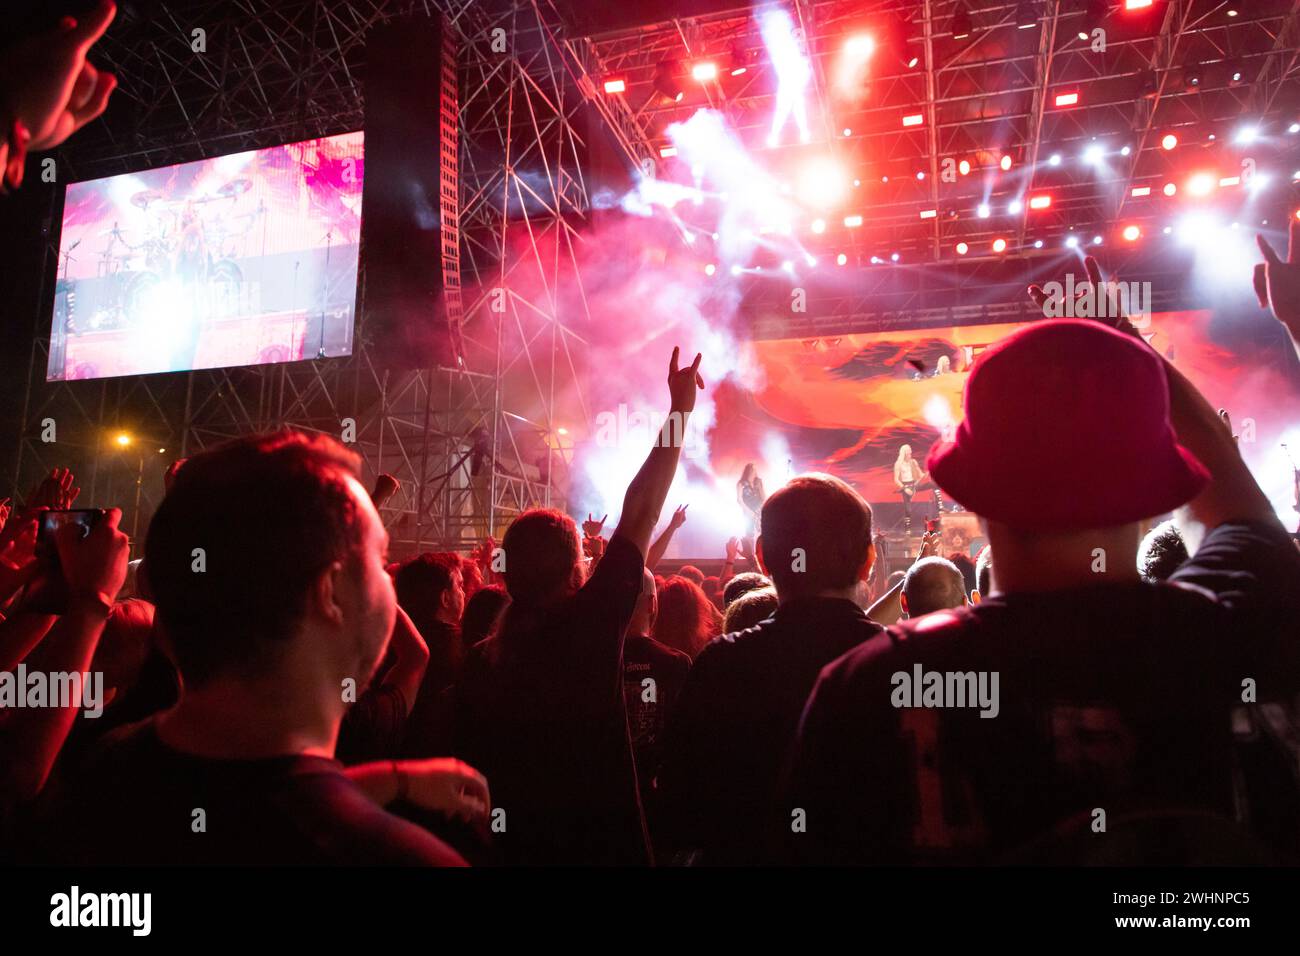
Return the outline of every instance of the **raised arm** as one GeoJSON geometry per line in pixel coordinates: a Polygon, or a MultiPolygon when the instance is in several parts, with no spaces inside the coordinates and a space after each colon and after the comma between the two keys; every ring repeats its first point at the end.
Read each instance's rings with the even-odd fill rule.
{"type": "Polygon", "coordinates": [[[652,572],[664,555],[675,532],[685,522],[687,505],[683,505],[676,509],[665,529],[654,542],[646,556],[645,565],[652,572]]]}
{"type": "Polygon", "coordinates": [[[644,556],[649,548],[650,536],[657,521],[678,465],[689,417],[695,406],[697,389],[705,387],[699,372],[701,355],[697,354],[693,363],[684,369],[679,368],[679,348],[673,348],[668,377],[670,404],[668,419],[647,459],[627,489],[619,522],[614,535],[630,540],[644,556]]]}

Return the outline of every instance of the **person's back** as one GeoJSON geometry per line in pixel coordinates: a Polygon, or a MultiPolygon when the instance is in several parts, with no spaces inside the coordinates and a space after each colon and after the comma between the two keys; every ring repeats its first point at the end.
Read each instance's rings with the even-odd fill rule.
{"type": "Polygon", "coordinates": [[[496,806],[505,812],[505,830],[495,835],[507,861],[519,863],[643,863],[646,858],[618,664],[621,636],[641,584],[641,556],[621,538],[614,537],[591,580],[572,597],[533,616],[524,634],[510,628],[521,616],[517,605],[508,609],[499,634],[472,648],[455,692],[455,748],[458,754],[489,776],[496,806]]]}
{"type": "Polygon", "coordinates": [[[1179,862],[1245,862],[1266,848],[1280,859],[1296,853],[1300,804],[1289,710],[1300,687],[1300,559],[1241,460],[1229,432],[1190,384],[1139,340],[1089,322],[1034,324],[984,353],[967,383],[965,423],[928,461],[938,484],[979,513],[998,557],[993,591],[976,606],[943,611],[902,624],[823,670],[803,715],[781,804],[802,809],[808,822],[804,833],[774,833],[792,859],[819,863],[916,862],[1179,862]],[[1167,585],[1143,582],[1135,566],[1141,519],[1185,504],[1185,523],[1206,533],[1167,585]],[[1025,497],[1002,481],[1010,449],[1030,442],[1025,452],[1056,482],[1051,496],[1025,497]],[[1193,856],[1186,836],[1213,833],[1214,845],[1193,856]],[[1079,835],[1091,831],[1096,853],[1081,850],[1079,835]]]}
{"type": "Polygon", "coordinates": [[[159,740],[152,720],[115,730],[68,778],[56,780],[29,837],[32,856],[42,862],[82,865],[464,865],[460,856],[424,829],[385,812],[350,781],[337,761],[318,756],[294,755],[253,759],[208,759],[176,751],[159,740]]]}
{"type": "Polygon", "coordinates": [[[826,475],[798,476],[764,503],[758,552],[782,599],[773,617],[748,630],[716,638],[699,654],[669,722],[659,780],[661,817],[669,840],[682,852],[700,851],[699,861],[709,865],[757,863],[766,859],[764,835],[776,784],[807,695],[823,666],[881,631],[848,596],[868,574],[872,560],[869,507],[849,486],[826,475]],[[794,554],[795,549],[803,549],[806,566],[794,554]]]}
{"type": "Polygon", "coordinates": [[[1194,811],[1234,818],[1234,780],[1251,795],[1250,813],[1271,846],[1296,848],[1299,799],[1285,756],[1242,703],[1243,679],[1268,672],[1283,698],[1300,690],[1300,643],[1275,631],[1242,637],[1227,606],[1197,588],[1129,582],[1042,593],[997,594],[974,607],[936,612],[917,622],[905,622],[826,669],[800,733],[813,751],[800,754],[788,802],[810,813],[809,833],[788,839],[796,858],[818,862],[996,862],[1039,842],[1070,821],[1092,826],[1100,809],[1109,832],[1144,814],[1194,811]]]}

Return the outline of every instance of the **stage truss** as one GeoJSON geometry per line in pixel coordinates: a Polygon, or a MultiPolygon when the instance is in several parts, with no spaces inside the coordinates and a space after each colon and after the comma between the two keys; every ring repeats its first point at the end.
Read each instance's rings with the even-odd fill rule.
{"type": "MultiPolygon", "coordinates": [[[[548,0],[446,0],[440,4],[354,0],[242,0],[236,3],[168,2],[145,17],[127,8],[96,50],[97,61],[123,78],[111,116],[72,140],[57,159],[66,180],[92,178],[359,129],[363,126],[361,69],[366,29],[391,17],[408,14],[442,15],[451,27],[444,56],[442,124],[445,142],[457,133],[459,146],[429,160],[441,163],[442,260],[447,310],[467,357],[459,367],[396,371],[383,366],[362,319],[351,358],[92,381],[44,382],[49,346],[47,313],[37,317],[22,431],[13,477],[17,497],[53,465],[75,466],[87,505],[122,505],[125,526],[141,535],[162,492],[161,475],[169,462],[236,435],[288,425],[341,437],[353,430],[367,482],[383,471],[398,477],[402,489],[384,512],[397,557],[428,548],[468,549],[526,507],[559,504],[556,480],[572,454],[556,422],[555,402],[562,393],[586,415],[576,369],[584,344],[585,308],[559,310],[557,289],[582,286],[576,254],[589,205],[583,166],[586,148],[583,106],[595,92],[579,51],[563,40],[559,15],[548,0]],[[209,52],[196,56],[190,47],[194,29],[204,29],[209,52]],[[43,441],[43,426],[53,420],[57,441],[43,441]],[[118,432],[134,436],[125,448],[113,440],[118,432]]],[[[649,154],[616,126],[609,132],[630,159],[649,154]]]]}

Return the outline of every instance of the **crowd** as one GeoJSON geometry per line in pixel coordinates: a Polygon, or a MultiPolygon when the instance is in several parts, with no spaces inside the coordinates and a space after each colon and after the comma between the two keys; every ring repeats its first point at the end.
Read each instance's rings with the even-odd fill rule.
{"type": "MultiPolygon", "coordinates": [[[[840,479],[815,473],[795,477],[764,500],[752,556],[731,540],[717,578],[688,565],[656,575],[685,506],[655,535],[681,445],[668,425],[628,489],[616,528],[549,510],[526,511],[472,554],[429,553],[392,565],[379,508],[396,486],[388,475],[367,492],[354,454],[329,438],[290,431],[240,438],[174,465],[135,568],[114,508],[89,526],[37,527],[78,499],[73,474],[56,469],[19,505],[0,504],[0,671],[86,675],[85,691],[22,706],[23,687],[0,684],[3,846],[16,860],[93,863],[728,864],[799,863],[1283,861],[1300,853],[1300,813],[1293,714],[1300,690],[1300,554],[1239,456],[1228,420],[1128,327],[1062,319],[1028,325],[981,356],[967,383],[965,421],[927,462],[940,486],[979,513],[989,544],[976,556],[939,554],[939,535],[927,532],[909,568],[886,576],[868,503],[840,479]],[[1007,481],[1007,463],[1028,453],[1052,490],[1042,495],[1007,481]],[[57,575],[62,604],[36,603],[57,575]]],[[[685,420],[703,386],[699,359],[682,368],[675,350],[669,367],[669,423],[685,420]]]]}
{"type": "MultiPolygon", "coordinates": [[[[656,576],[685,506],[654,536],[679,460],[682,429],[704,384],[699,360],[668,363],[668,425],[628,488],[615,529],[548,509],[527,511],[470,556],[431,552],[393,566],[380,509],[397,485],[386,475],[367,492],[356,455],[329,438],[292,431],[241,437],[175,465],[134,568],[116,508],[83,525],[39,526],[79,497],[72,473],[57,469],[20,503],[0,505],[0,847],[12,860],[101,864],[643,864],[1288,862],[1299,859],[1300,554],[1240,457],[1227,419],[1123,320],[1034,322],[983,353],[967,379],[964,422],[926,463],[939,487],[978,514],[989,544],[978,556],[944,555],[930,533],[907,570],[887,575],[867,502],[846,483],[822,473],[797,476],[762,501],[752,548],[732,539],[717,578],[690,566],[656,576]],[[1015,465],[1032,460],[1039,480],[1025,487],[1015,465]]],[[[60,27],[67,62],[59,115],[73,128],[103,106],[112,85],[87,69],[85,51],[107,23],[60,27]]],[[[1285,262],[1268,247],[1255,287],[1289,329],[1300,327],[1300,247],[1285,262]]],[[[17,186],[23,148],[61,135],[13,121],[5,179],[17,186]]]]}

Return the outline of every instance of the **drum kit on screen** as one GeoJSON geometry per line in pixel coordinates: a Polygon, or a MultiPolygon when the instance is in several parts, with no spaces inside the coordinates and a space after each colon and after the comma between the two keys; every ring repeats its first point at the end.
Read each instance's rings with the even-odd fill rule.
{"type": "Polygon", "coordinates": [[[252,189],[252,181],[238,177],[222,184],[215,192],[191,198],[169,198],[157,189],[138,190],[129,201],[145,215],[144,226],[124,228],[117,222],[97,236],[107,240],[100,252],[95,275],[111,282],[109,294],[102,297],[84,327],[69,313],[69,331],[106,331],[130,326],[141,318],[153,292],[167,280],[180,280],[191,293],[197,317],[207,320],[239,313],[244,293],[244,277],[237,261],[247,255],[247,244],[257,223],[265,219],[266,207],[260,199],[255,209],[239,210],[240,199],[252,189]]]}

